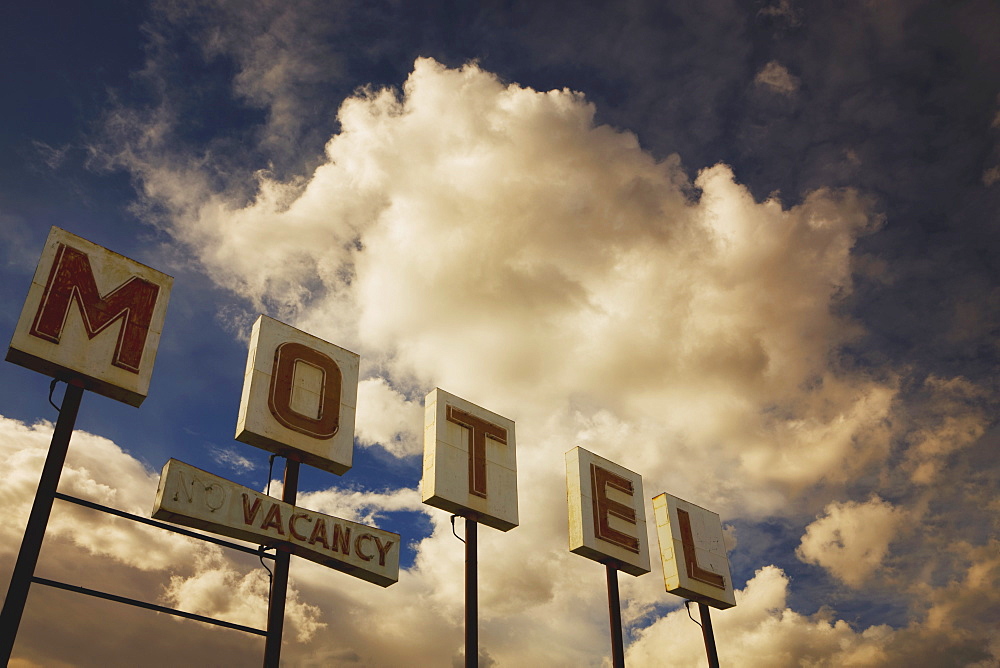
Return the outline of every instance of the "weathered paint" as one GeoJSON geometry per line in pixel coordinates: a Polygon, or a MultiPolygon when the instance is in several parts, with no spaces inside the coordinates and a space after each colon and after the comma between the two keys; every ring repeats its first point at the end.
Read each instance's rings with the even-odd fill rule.
{"type": "Polygon", "coordinates": [[[351,468],[353,456],[353,444],[360,356],[261,314],[253,326],[235,439],[272,452],[296,457],[306,464],[340,475],[351,468]]]}
{"type": "Polygon", "coordinates": [[[724,540],[721,521],[717,514],[668,494],[661,494],[653,499],[653,505],[666,591],[720,609],[735,607],[735,595],[724,540]]]}
{"type": "Polygon", "coordinates": [[[424,470],[421,485],[423,503],[470,518],[505,532],[518,525],[516,459],[514,422],[442,390],[436,388],[425,397],[424,470]]]}
{"type": "Polygon", "coordinates": [[[385,587],[398,581],[400,536],[394,533],[294,506],[171,458],[163,468],[151,517],[263,545],[284,545],[293,554],[385,587]]]}
{"type": "Polygon", "coordinates": [[[147,394],[173,278],[53,226],[47,239],[7,354],[7,360],[62,380],[81,382],[85,388],[131,405],[139,406],[147,394]]]}
{"type": "Polygon", "coordinates": [[[569,515],[569,548],[571,552],[605,564],[614,564],[618,570],[637,576],[650,572],[649,551],[641,475],[577,446],[566,453],[567,499],[569,515]]]}

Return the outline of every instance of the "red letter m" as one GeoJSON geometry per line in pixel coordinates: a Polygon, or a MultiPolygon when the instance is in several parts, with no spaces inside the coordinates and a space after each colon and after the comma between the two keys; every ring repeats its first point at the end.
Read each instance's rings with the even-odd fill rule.
{"type": "Polygon", "coordinates": [[[112,364],[138,374],[143,351],[159,289],[155,283],[133,276],[103,297],[99,293],[88,256],[79,250],[60,244],[37,312],[29,334],[58,344],[71,302],[76,299],[87,335],[91,339],[118,320],[122,322],[112,364]]]}

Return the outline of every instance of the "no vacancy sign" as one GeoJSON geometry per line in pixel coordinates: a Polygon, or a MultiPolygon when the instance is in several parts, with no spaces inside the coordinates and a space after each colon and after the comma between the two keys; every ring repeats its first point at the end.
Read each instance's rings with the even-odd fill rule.
{"type": "Polygon", "coordinates": [[[152,517],[263,545],[282,544],[291,553],[384,587],[398,581],[399,565],[400,535],[305,509],[278,500],[171,458],[162,471],[152,517]]]}

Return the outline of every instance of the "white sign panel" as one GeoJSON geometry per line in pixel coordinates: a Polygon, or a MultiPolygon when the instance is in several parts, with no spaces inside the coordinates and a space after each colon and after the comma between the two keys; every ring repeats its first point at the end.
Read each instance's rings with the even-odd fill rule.
{"type": "Polygon", "coordinates": [[[661,494],[652,500],[656,522],[666,590],[671,593],[721,609],[733,607],[736,603],[723,536],[721,520],[717,514],[667,494],[661,494]]]}
{"type": "Polygon", "coordinates": [[[254,543],[268,545],[284,544],[291,553],[384,587],[398,582],[400,535],[291,505],[171,458],[162,470],[152,517],[254,543]]]}
{"type": "Polygon", "coordinates": [[[572,552],[602,563],[613,563],[620,570],[636,576],[648,573],[650,568],[643,489],[640,475],[577,446],[566,453],[567,496],[569,515],[569,548],[572,552]]]}
{"type": "Polygon", "coordinates": [[[517,489],[514,422],[439,389],[435,389],[425,397],[424,468],[422,482],[422,500],[426,504],[467,517],[502,531],[508,531],[518,525],[517,489]]]}
{"type": "Polygon", "coordinates": [[[235,439],[284,456],[292,456],[311,466],[340,475],[351,469],[352,459],[360,356],[351,352],[261,314],[253,327],[235,439]]]}
{"type": "Polygon", "coordinates": [[[8,361],[65,381],[80,380],[86,389],[137,407],[146,398],[173,278],[53,226],[47,239],[6,357],[8,361]]]}

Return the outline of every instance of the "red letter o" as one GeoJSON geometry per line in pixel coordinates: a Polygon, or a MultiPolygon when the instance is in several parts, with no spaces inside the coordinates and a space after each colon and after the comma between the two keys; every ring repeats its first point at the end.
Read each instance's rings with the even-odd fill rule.
{"type": "Polygon", "coordinates": [[[335,361],[317,350],[296,342],[284,342],[276,348],[268,400],[268,405],[271,413],[279,423],[288,428],[321,440],[332,438],[338,430],[341,399],[342,373],[335,361]],[[298,361],[319,368],[324,374],[319,396],[319,417],[308,416],[291,408],[295,366],[298,361]]]}

